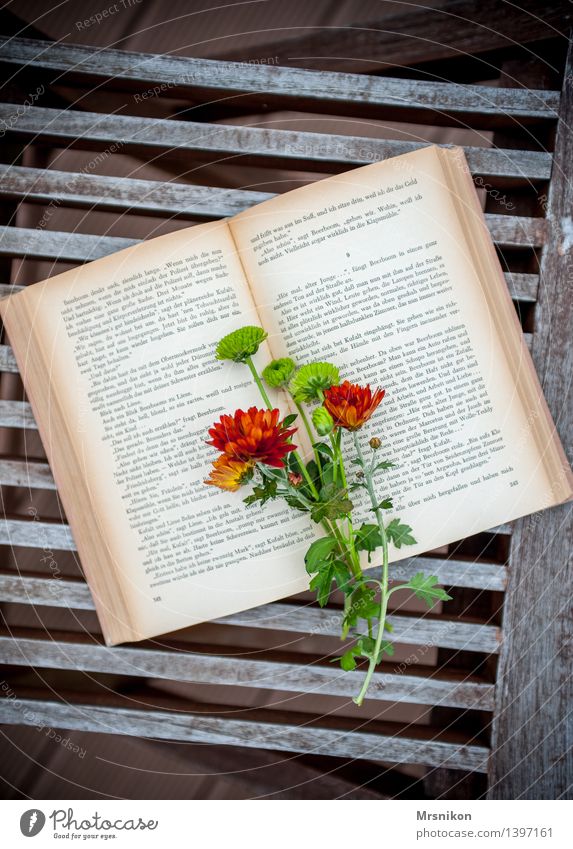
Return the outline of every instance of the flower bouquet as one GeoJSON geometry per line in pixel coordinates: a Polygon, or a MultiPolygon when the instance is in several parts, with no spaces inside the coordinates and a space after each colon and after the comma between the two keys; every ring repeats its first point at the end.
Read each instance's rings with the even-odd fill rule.
{"type": "Polygon", "coordinates": [[[222,415],[209,431],[209,443],[220,452],[205,483],[233,492],[249,484],[252,491],[243,499],[247,507],[282,498],[292,509],[310,514],[310,518],[324,533],[311,544],[304,558],[311,591],[315,591],[319,606],[325,606],[334,588],[344,593],[344,607],[341,618],[341,640],[350,641],[347,649],[338,659],[343,670],[354,670],[361,658],[368,662],[365,678],[354,703],[362,705],[375,669],[385,655],[392,655],[391,624],[385,620],[390,596],[399,590],[408,589],[431,606],[438,600],[450,600],[450,596],[437,585],[437,577],[420,572],[407,582],[390,584],[389,547],[401,548],[415,543],[411,527],[395,517],[385,521],[384,513],[393,509],[392,497],[377,495],[376,481],[395,464],[380,456],[381,439],[374,435],[365,446],[360,433],[382,402],[386,391],[341,380],[338,367],[326,362],[312,362],[298,367],[290,357],[271,361],[259,375],[252,358],[268,335],[260,327],[246,326],[225,336],[217,345],[216,358],[246,364],[260,392],[265,408],[237,409],[233,415],[222,415]],[[266,386],[287,392],[294,412],[283,417],[267,396],[266,386]],[[312,444],[312,458],[303,460],[293,441],[298,418],[312,444]],[[373,520],[356,525],[354,495],[364,494],[373,520]],[[368,563],[381,554],[381,578],[370,577],[362,568],[364,552],[368,563]]]}

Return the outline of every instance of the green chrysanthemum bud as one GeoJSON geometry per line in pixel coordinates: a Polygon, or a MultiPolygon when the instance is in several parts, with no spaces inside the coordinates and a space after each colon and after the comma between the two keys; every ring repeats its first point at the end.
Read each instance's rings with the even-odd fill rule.
{"type": "Polygon", "coordinates": [[[296,364],[292,359],[287,357],[273,360],[262,372],[262,376],[268,386],[272,388],[278,388],[287,385],[293,374],[296,369],[296,364]]]}
{"type": "Polygon", "coordinates": [[[221,339],[216,348],[216,358],[219,360],[231,360],[235,362],[245,362],[247,358],[256,354],[261,343],[266,339],[268,334],[261,328],[256,326],[246,326],[232,332],[221,339]]]}
{"type": "Polygon", "coordinates": [[[339,372],[337,367],[329,363],[321,362],[306,365],[301,367],[291,380],[289,384],[289,390],[293,397],[298,401],[305,401],[320,400],[319,392],[323,391],[340,382],[339,372]]]}
{"type": "Polygon", "coordinates": [[[320,406],[315,409],[312,414],[312,421],[319,436],[325,436],[332,432],[334,424],[332,417],[326,408],[320,406]]]}

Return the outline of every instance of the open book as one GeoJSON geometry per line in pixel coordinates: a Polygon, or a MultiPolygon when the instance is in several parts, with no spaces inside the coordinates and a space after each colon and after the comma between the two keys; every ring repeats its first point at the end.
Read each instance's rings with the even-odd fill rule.
{"type": "MultiPolygon", "coordinates": [[[[145,242],[33,286],[2,301],[1,311],[108,644],[139,640],[285,597],[308,587],[303,555],[314,533],[308,517],[283,506],[245,509],[241,496],[203,485],[214,451],[205,444],[208,429],[221,413],[262,404],[244,366],[215,360],[214,348],[220,337],[245,324],[262,325],[270,336],[257,355],[261,368],[273,357],[333,361],[347,378],[382,386],[387,394],[368,431],[383,438],[386,455],[398,464],[384,479],[401,520],[413,526],[418,544],[407,549],[409,557],[572,498],[573,478],[548,411],[461,149],[428,148],[323,180],[271,200],[227,220],[192,227],[145,242]]],[[[286,414],[284,398],[274,398],[286,414]]]]}

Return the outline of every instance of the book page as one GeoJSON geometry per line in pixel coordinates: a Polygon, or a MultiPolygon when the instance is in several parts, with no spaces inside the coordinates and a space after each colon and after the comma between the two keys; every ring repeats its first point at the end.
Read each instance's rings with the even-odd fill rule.
{"type": "Polygon", "coordinates": [[[386,397],[365,432],[383,439],[382,457],[398,464],[380,478],[380,496],[394,498],[394,513],[413,527],[418,544],[394,555],[394,559],[420,553],[546,507],[571,495],[569,467],[557,483],[550,479],[533,431],[540,408],[529,409],[520,388],[521,375],[530,375],[533,367],[514,316],[505,318],[504,332],[515,335],[523,369],[517,376],[508,361],[497,321],[492,316],[485,287],[480,279],[436,147],[430,148],[332,177],[261,204],[232,219],[230,224],[275,357],[289,355],[300,363],[325,359],[338,365],[345,378],[386,388],[386,397]]]}
{"type": "MultiPolygon", "coordinates": [[[[109,642],[139,639],[224,615],[300,591],[307,583],[301,556],[287,557],[284,550],[303,549],[312,533],[305,518],[283,506],[247,509],[239,496],[203,484],[217,451],[206,444],[208,427],[223,413],[263,405],[246,366],[215,361],[215,345],[222,336],[241,325],[259,323],[227,223],[218,222],[194,227],[147,242],[36,285],[4,302],[1,309],[40,425],[40,430],[109,642]],[[40,404],[38,380],[31,371],[32,358],[39,353],[46,368],[48,397],[40,404]],[[14,316],[25,312],[32,331],[24,340],[14,316]],[[87,483],[89,504],[77,504],[82,482],[87,483]],[[118,612],[115,596],[123,598],[123,613],[118,612]]],[[[264,345],[259,353],[264,363],[271,356],[264,345]]]]}

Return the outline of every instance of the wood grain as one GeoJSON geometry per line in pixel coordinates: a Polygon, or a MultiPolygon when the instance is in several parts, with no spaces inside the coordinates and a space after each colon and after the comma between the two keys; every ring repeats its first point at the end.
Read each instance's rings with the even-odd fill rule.
{"type": "Polygon", "coordinates": [[[160,86],[161,97],[188,95],[192,102],[216,102],[224,100],[226,107],[281,109],[290,108],[341,115],[386,117],[390,115],[412,120],[412,113],[429,123],[444,123],[447,117],[455,116],[475,126],[491,126],[491,122],[508,123],[519,119],[523,121],[557,119],[558,92],[505,89],[481,86],[323,72],[319,75],[307,70],[275,66],[130,52],[111,49],[97,51],[88,46],[45,42],[21,38],[4,39],[0,41],[3,62],[36,71],[46,70],[60,72],[53,77],[61,84],[63,78],[85,85],[87,76],[91,85],[116,88],[127,83],[147,91],[149,87],[160,86]]]}
{"type": "MultiPolygon", "coordinates": [[[[13,123],[14,105],[3,102],[0,106],[0,118],[7,126],[6,136],[38,144],[104,151],[103,155],[130,151],[149,157],[160,151],[198,159],[225,163],[259,164],[273,167],[296,166],[331,173],[348,170],[353,166],[365,165],[426,147],[427,143],[354,136],[271,129],[237,125],[213,124],[177,120],[157,119],[35,107],[31,107],[13,123]]],[[[465,152],[472,174],[493,178],[508,178],[522,181],[544,181],[550,178],[551,154],[539,151],[495,149],[465,146],[465,152]]]]}
{"type": "Polygon", "coordinates": [[[482,746],[442,742],[438,740],[368,733],[337,728],[325,728],[315,725],[291,725],[275,722],[244,721],[239,719],[178,711],[140,710],[83,704],[77,705],[53,701],[21,698],[3,698],[0,702],[0,722],[8,724],[29,725],[46,725],[58,728],[121,734],[163,740],[171,740],[214,745],[232,745],[346,758],[357,758],[396,763],[418,763],[484,772],[487,767],[488,748],[482,746]]]}
{"type": "MultiPolygon", "coordinates": [[[[540,799],[573,798],[573,674],[573,572],[571,568],[571,541],[573,537],[573,507],[570,503],[517,522],[511,546],[509,587],[504,610],[504,639],[498,674],[496,714],[493,726],[489,796],[494,799],[540,799]]],[[[542,254],[539,296],[532,353],[546,398],[565,449],[571,459],[573,444],[573,395],[570,388],[573,369],[571,274],[573,265],[571,165],[573,161],[573,58],[570,44],[555,151],[554,171],[548,197],[549,240],[542,254]]]]}
{"type": "MultiPolygon", "coordinates": [[[[335,664],[305,664],[303,659],[297,663],[255,660],[202,653],[128,647],[110,647],[76,640],[34,639],[12,636],[0,636],[0,661],[10,665],[109,673],[132,677],[159,678],[192,683],[232,685],[289,692],[327,695],[352,698],[361,687],[364,671],[345,673],[335,664]]],[[[447,706],[491,711],[493,705],[493,685],[468,678],[460,680],[437,675],[420,676],[381,671],[374,674],[368,699],[447,706]]]]}

